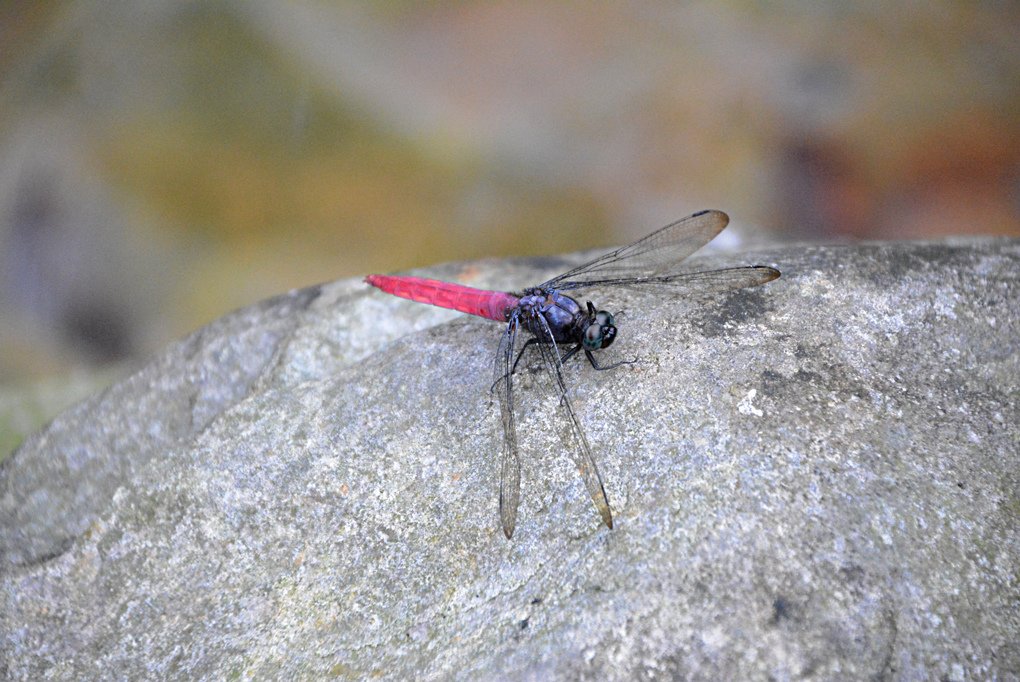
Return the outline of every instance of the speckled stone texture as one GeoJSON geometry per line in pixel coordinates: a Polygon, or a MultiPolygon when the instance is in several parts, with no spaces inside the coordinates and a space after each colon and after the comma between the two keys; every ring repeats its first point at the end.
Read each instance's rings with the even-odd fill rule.
{"type": "MultiPolygon", "coordinates": [[[[1020,674],[1020,536],[1020,241],[959,241],[795,247],[700,258],[692,266],[774,264],[784,277],[761,288],[681,301],[665,293],[591,292],[596,305],[623,313],[610,360],[638,356],[638,364],[598,373],[577,357],[566,366],[571,397],[598,459],[617,521],[614,531],[602,526],[548,416],[555,407],[528,365],[519,376],[523,501],[514,540],[503,538],[496,511],[500,422],[489,388],[499,325],[386,296],[354,280],[298,291],[229,315],[170,348],[135,375],[66,412],[0,465],[0,677],[16,679],[268,678],[651,679],[1009,678],[1020,674]]],[[[437,267],[417,274],[516,289],[546,279],[575,258],[437,267]]]]}

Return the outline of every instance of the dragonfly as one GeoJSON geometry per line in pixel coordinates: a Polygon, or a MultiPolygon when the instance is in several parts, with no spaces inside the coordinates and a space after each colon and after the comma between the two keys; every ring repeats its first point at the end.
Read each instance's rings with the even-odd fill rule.
{"type": "Polygon", "coordinates": [[[454,283],[410,276],[368,275],[364,281],[388,294],[497,321],[506,325],[493,364],[492,390],[498,395],[503,431],[502,451],[500,461],[499,514],[505,538],[513,538],[520,501],[521,463],[513,377],[519,362],[528,348],[538,349],[544,376],[558,398],[554,416],[570,435],[569,453],[605,526],[613,528],[613,513],[592,450],[569,398],[562,364],[581,352],[595,370],[609,370],[635,361],[600,364],[594,353],[612,346],[618,335],[615,316],[598,308],[588,299],[583,307],[578,299],[588,288],[604,291],[620,288],[670,294],[676,296],[719,292],[758,286],[779,278],[781,271],[769,266],[757,265],[702,271],[682,271],[679,264],[719,234],[730,221],[726,214],[717,210],[703,210],[671,223],[630,244],[605,254],[519,293],[483,290],[454,283]]]}

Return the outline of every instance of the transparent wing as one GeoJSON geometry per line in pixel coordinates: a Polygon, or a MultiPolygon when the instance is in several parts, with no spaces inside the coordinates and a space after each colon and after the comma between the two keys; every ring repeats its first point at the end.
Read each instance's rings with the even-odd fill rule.
{"type": "Polygon", "coordinates": [[[553,388],[558,400],[557,414],[568,422],[571,441],[568,451],[606,527],[613,528],[612,513],[599,471],[587,440],[567,395],[567,391],[562,372],[561,355],[544,317],[537,314],[533,317],[544,330],[546,342],[534,344],[540,351],[548,380],[553,381],[553,388]]]}
{"type": "Polygon", "coordinates": [[[516,350],[519,326],[519,318],[515,313],[511,318],[502,338],[494,361],[493,388],[496,392],[500,406],[504,437],[500,463],[499,512],[504,533],[508,540],[513,536],[520,499],[520,465],[514,412],[511,369],[516,350]]]}
{"type": "Polygon", "coordinates": [[[690,215],[660,229],[629,245],[612,251],[543,283],[540,287],[562,290],[593,286],[595,282],[633,280],[652,277],[675,269],[679,263],[706,244],[723,230],[729,222],[728,215],[718,210],[707,210],[690,215]]]}
{"type": "Polygon", "coordinates": [[[567,282],[570,286],[564,287],[560,284],[562,290],[604,286],[632,287],[646,289],[654,289],[661,287],[673,294],[697,295],[714,293],[736,289],[758,286],[780,277],[780,270],[767,266],[744,266],[732,268],[632,278],[592,280],[581,283],[567,282]]]}

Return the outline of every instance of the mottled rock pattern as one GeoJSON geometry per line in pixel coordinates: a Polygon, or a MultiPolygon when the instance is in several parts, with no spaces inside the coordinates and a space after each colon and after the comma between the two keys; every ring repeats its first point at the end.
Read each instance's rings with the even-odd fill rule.
{"type": "MultiPolygon", "coordinates": [[[[573,401],[599,460],[617,523],[612,532],[602,527],[552,428],[533,372],[521,373],[522,507],[514,540],[503,539],[496,511],[499,418],[488,388],[498,325],[383,296],[354,280],[298,291],[229,315],[170,348],[138,373],[64,413],[0,465],[0,678],[292,677],[616,678],[982,678],[1020,675],[1018,590],[1020,571],[1020,243],[1011,239],[913,243],[794,247],[701,259],[700,265],[772,263],[785,274],[765,287],[695,301],[626,292],[592,298],[605,308],[624,311],[615,357],[639,356],[639,364],[600,374],[576,360],[567,366],[573,401]]],[[[566,259],[439,267],[426,274],[497,287],[527,286],[565,267],[566,259]]]]}

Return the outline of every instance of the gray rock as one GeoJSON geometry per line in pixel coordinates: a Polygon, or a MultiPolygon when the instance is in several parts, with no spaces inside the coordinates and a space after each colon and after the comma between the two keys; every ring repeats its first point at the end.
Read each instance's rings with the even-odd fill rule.
{"type": "MultiPolygon", "coordinates": [[[[578,359],[567,364],[573,402],[594,447],[617,519],[614,531],[604,528],[546,415],[553,408],[528,368],[521,372],[522,505],[514,540],[502,537],[496,505],[499,417],[489,390],[490,365],[501,331],[494,323],[388,297],[352,280],[296,292],[229,315],[172,347],[132,377],[67,411],[0,465],[0,677],[23,679],[195,677],[488,678],[987,678],[1020,676],[1020,537],[1020,241],[971,241],[788,248],[700,259],[699,265],[773,263],[784,277],[761,288],[696,300],[623,292],[595,303],[624,312],[614,357],[638,356],[640,363],[599,374],[578,359]]],[[[502,288],[531,284],[565,267],[564,259],[440,267],[428,274],[502,288]]]]}

